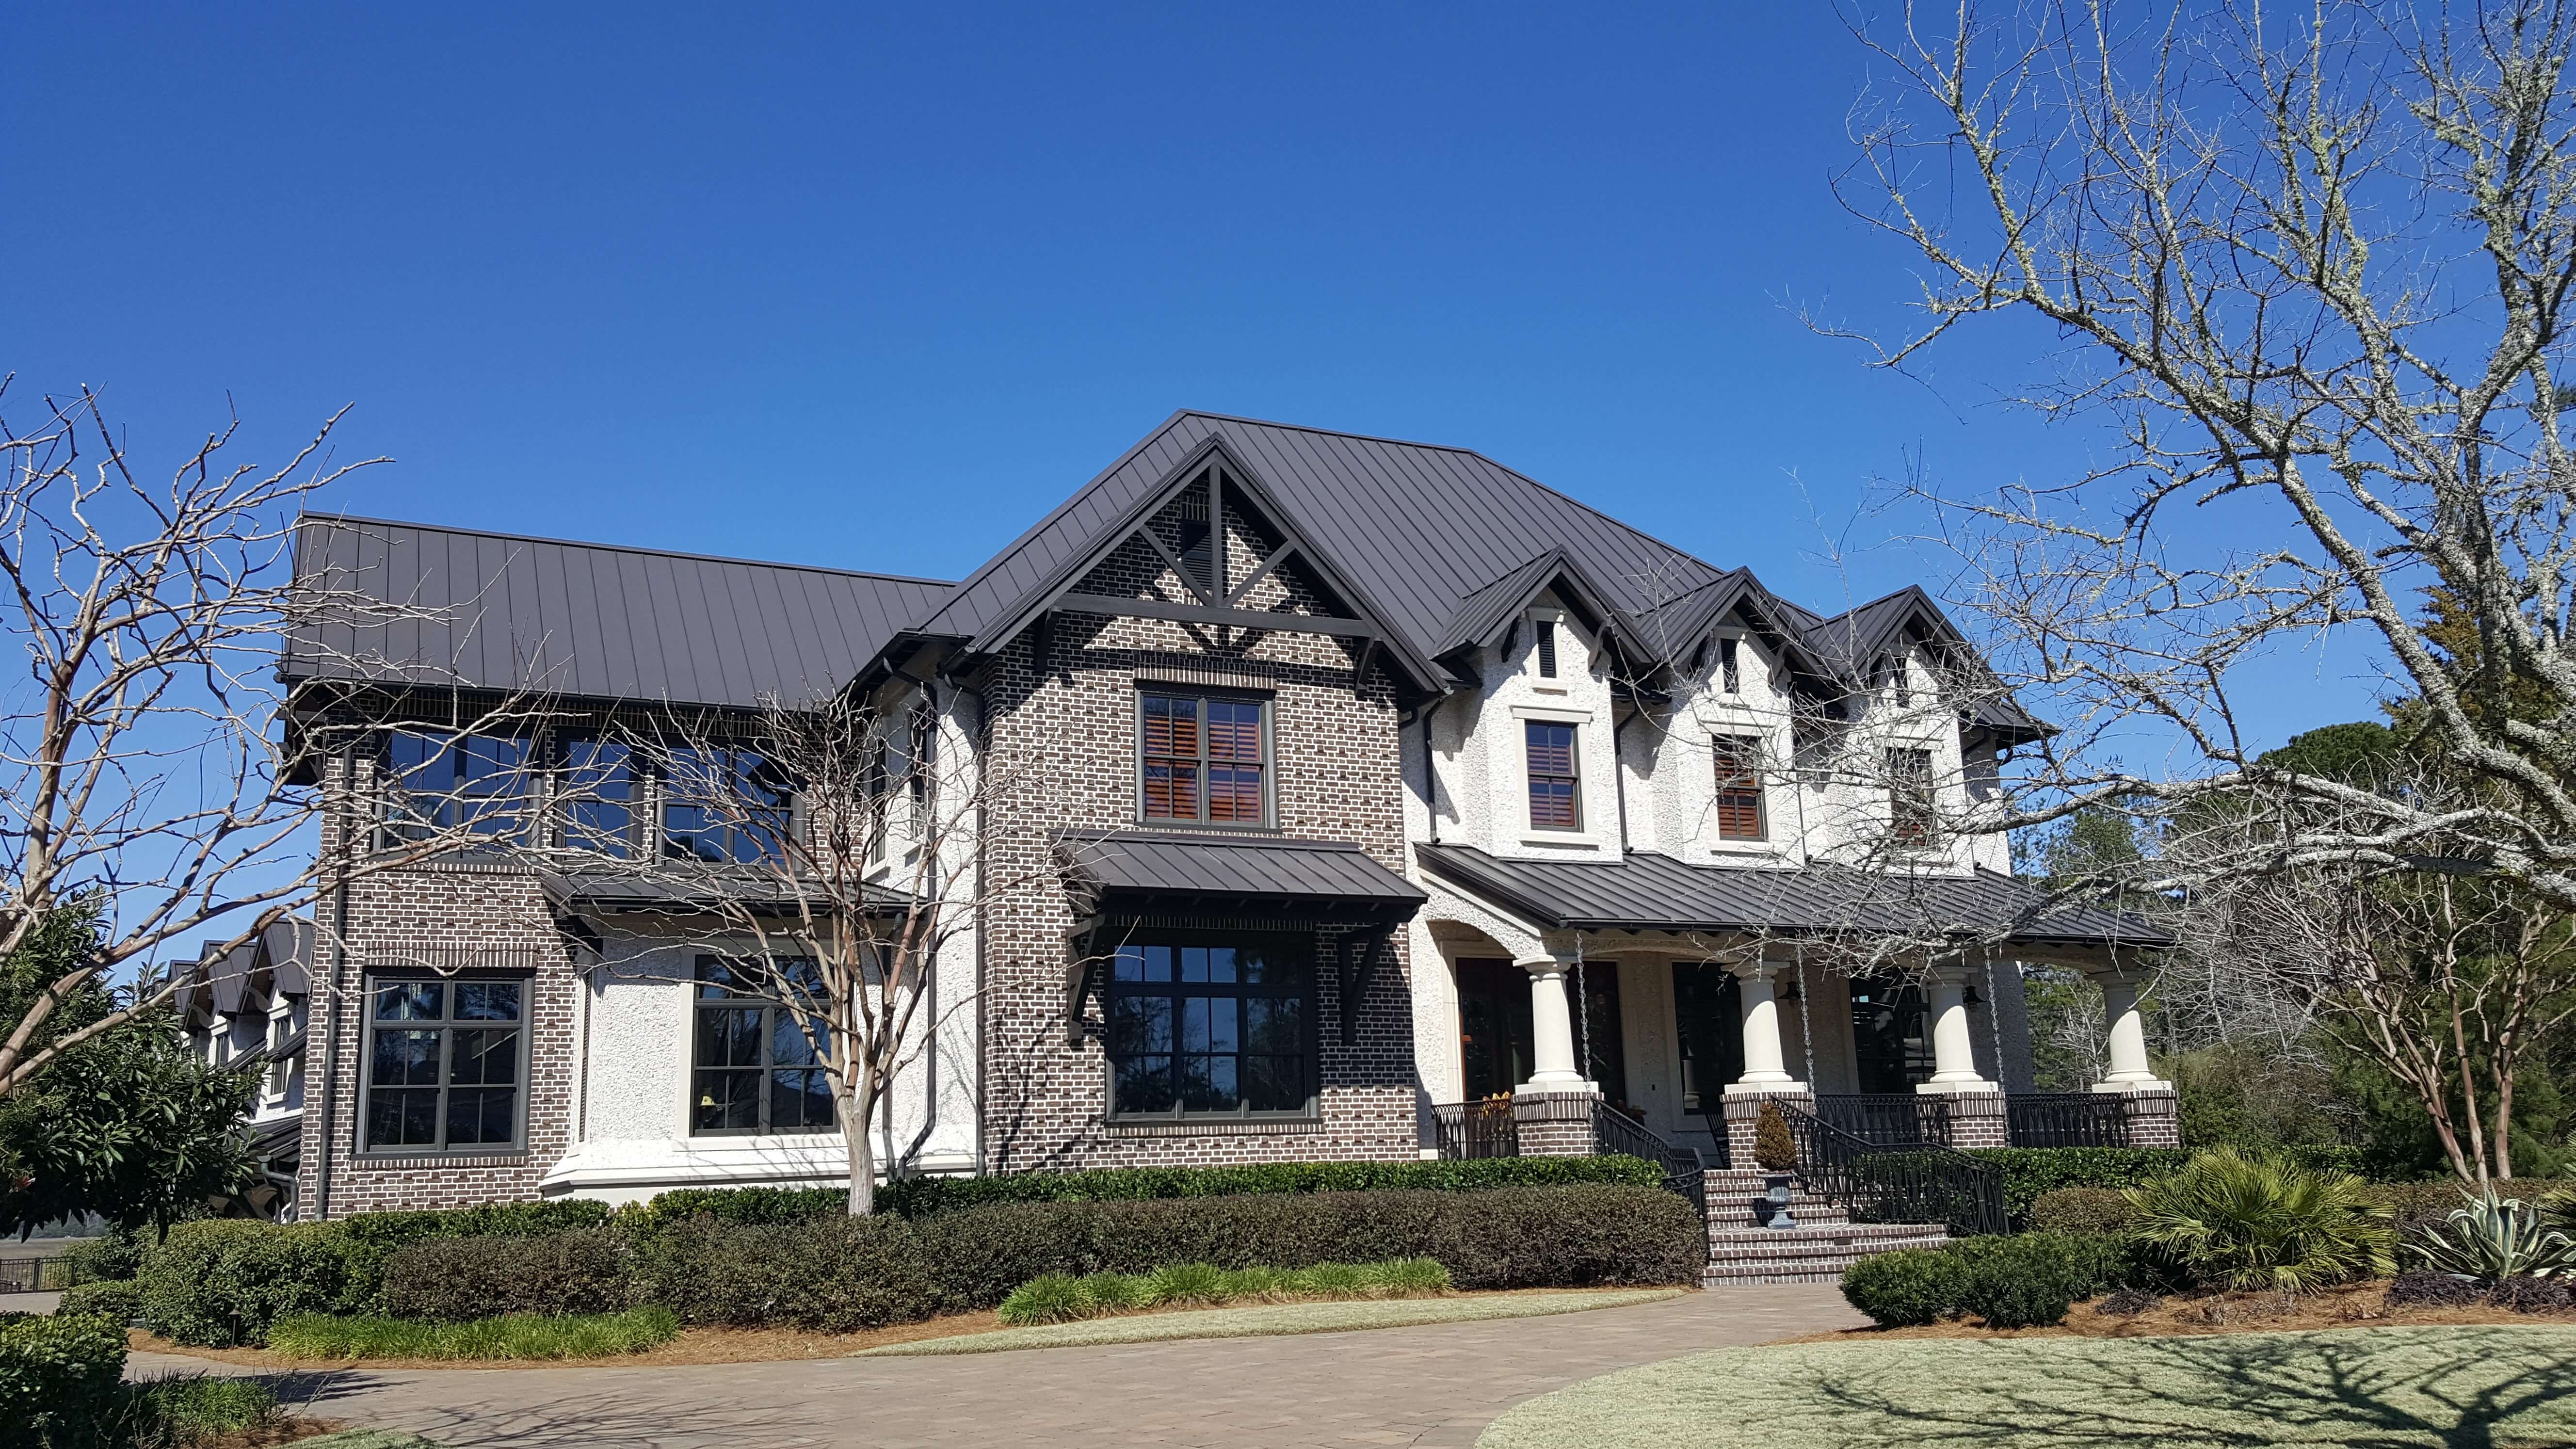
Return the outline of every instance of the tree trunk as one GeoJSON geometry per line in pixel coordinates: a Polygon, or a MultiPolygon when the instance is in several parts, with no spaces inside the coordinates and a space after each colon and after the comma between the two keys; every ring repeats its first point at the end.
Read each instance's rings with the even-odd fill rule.
{"type": "Polygon", "coordinates": [[[841,1103],[843,1128],[848,1158],[848,1214],[855,1217],[873,1213],[876,1170],[869,1120],[872,1115],[874,1092],[853,1088],[841,1103]]]}

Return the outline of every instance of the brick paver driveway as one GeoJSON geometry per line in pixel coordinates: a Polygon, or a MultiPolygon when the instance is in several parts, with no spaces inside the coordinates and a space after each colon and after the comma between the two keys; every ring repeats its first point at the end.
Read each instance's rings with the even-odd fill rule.
{"type": "MultiPolygon", "coordinates": [[[[1515,1402],[1587,1377],[1707,1348],[1749,1344],[1861,1323],[1829,1284],[1696,1292],[1668,1303],[1536,1318],[1306,1336],[1025,1351],[940,1358],[850,1359],[674,1368],[465,1370],[339,1374],[321,1384],[311,1413],[414,1432],[463,1449],[571,1449],[610,1445],[670,1449],[887,1449],[928,1445],[1175,1446],[1470,1445],[1484,1426],[1515,1402]]],[[[201,1361],[138,1355],[135,1373],[204,1367],[201,1361]]]]}

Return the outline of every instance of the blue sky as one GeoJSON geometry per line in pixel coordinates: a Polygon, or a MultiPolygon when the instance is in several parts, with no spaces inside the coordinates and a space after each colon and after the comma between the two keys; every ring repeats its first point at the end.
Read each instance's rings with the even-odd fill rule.
{"type": "MultiPolygon", "coordinates": [[[[337,495],[352,513],[953,578],[1182,406],[1470,446],[1820,609],[1942,576],[1940,559],[1897,541],[1905,520],[1863,510],[1871,481],[1920,463],[1952,488],[2058,477],[2083,459],[2084,437],[2047,433],[1990,400],[2033,369],[2028,337],[2001,328],[1944,350],[1930,385],[1866,370],[1857,348],[1813,335],[1796,307],[1871,326],[1900,322],[1908,258],[1840,211],[1829,191],[1864,62],[1826,7],[1228,7],[550,7],[52,7],[12,16],[13,79],[0,100],[15,205],[0,238],[0,360],[25,392],[97,384],[145,456],[164,456],[238,407],[248,456],[273,460],[344,402],[343,456],[392,455],[337,495]]],[[[2367,712],[2368,681],[2310,656],[2259,691],[2256,726],[2269,736],[2367,712]]]]}

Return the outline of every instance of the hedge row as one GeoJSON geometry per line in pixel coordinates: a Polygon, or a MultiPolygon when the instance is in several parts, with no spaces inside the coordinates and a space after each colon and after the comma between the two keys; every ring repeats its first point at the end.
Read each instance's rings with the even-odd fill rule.
{"type": "MultiPolygon", "coordinates": [[[[2062,1188],[2126,1189],[2170,1174],[2189,1161],[2195,1152],[2178,1148],[1987,1148],[1969,1150],[1970,1156],[2002,1168],[2008,1214],[2016,1227],[2030,1226],[2032,1208],[2041,1195],[2062,1188]]],[[[2361,1149],[2338,1147],[2289,1148],[2284,1155],[2303,1165],[2320,1171],[2359,1172],[2361,1149]]]]}
{"type": "MultiPolygon", "coordinates": [[[[1252,1164],[1203,1168],[1165,1167],[1017,1173],[978,1177],[921,1177],[888,1184],[875,1195],[878,1210],[916,1219],[965,1208],[1027,1202],[1128,1200],[1381,1191],[1475,1192],[1501,1188],[1608,1182],[1657,1187],[1664,1177],[1660,1166],[1628,1156],[1252,1164]]],[[[793,1223],[845,1213],[847,1192],[839,1188],[751,1188],[678,1189],[658,1195],[638,1211],[645,1233],[702,1213],[741,1225],[793,1223]]]]}
{"type": "MultiPolygon", "coordinates": [[[[2112,1233],[2127,1230],[2134,1212],[2121,1190],[2111,1188],[2065,1187],[2044,1192],[2035,1199],[2027,1213],[2027,1227],[2037,1231],[2112,1233]]],[[[2466,1189],[2454,1179],[2430,1181],[2370,1184],[2369,1191],[2390,1207],[2395,1225],[2403,1231],[2441,1223],[2467,1202],[2466,1189]]],[[[2535,1202],[2576,1191],[2576,1182],[2547,1179],[2516,1179],[2495,1184],[2500,1195],[2535,1202]]]]}
{"type": "Polygon", "coordinates": [[[2153,1270],[2120,1240],[2098,1235],[2035,1232],[2016,1236],[1965,1239],[1937,1249],[1910,1249],[1863,1258],[1843,1274],[1842,1291],[1848,1303],[1883,1327],[1918,1326],[1961,1315],[1976,1316],[1997,1329],[2042,1326],[2061,1321],[2072,1303],[2114,1289],[2152,1282],[2153,1270]]]}
{"type": "Polygon", "coordinates": [[[42,1446],[46,1449],[85,1449],[106,1444],[119,1415],[120,1383],[127,1350],[124,1328],[110,1319],[65,1313],[47,1317],[0,1315],[0,1422],[10,1442],[42,1446]]]}

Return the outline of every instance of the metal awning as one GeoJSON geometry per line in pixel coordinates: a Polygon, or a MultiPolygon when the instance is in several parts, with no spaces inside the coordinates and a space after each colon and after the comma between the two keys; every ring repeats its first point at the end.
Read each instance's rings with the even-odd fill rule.
{"type": "Polygon", "coordinates": [[[2174,935],[2137,914],[2056,902],[2019,879],[1982,869],[1959,875],[1909,874],[1820,866],[1797,869],[1697,866],[1657,853],[1636,852],[1615,863],[1503,859],[1465,845],[1417,843],[1415,855],[1426,872],[1550,929],[1743,932],[1824,935],[1853,932],[1882,932],[1957,937],[2000,933],[2008,941],[2032,945],[2156,949],[2175,945],[2174,935]]]}
{"type": "MultiPolygon", "coordinates": [[[[559,910],[633,911],[682,914],[699,913],[716,907],[790,913],[798,907],[798,894],[772,870],[709,866],[703,869],[676,869],[652,873],[602,869],[537,872],[540,886],[559,910]]],[[[900,913],[912,899],[907,893],[879,885],[864,886],[864,902],[872,913],[900,913]]],[[[804,895],[805,904],[826,903],[831,893],[819,884],[804,895]]]]}

